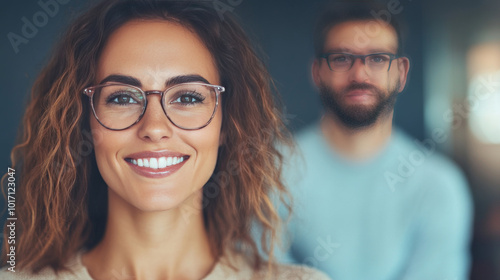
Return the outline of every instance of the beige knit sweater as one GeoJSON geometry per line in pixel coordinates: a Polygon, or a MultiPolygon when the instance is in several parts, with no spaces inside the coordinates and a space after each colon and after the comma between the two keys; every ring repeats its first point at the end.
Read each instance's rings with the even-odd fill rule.
{"type": "MultiPolygon", "coordinates": [[[[242,255],[232,255],[230,260],[228,257],[221,258],[210,273],[201,280],[243,280],[264,279],[268,279],[287,280],[291,279],[296,280],[329,280],[330,278],[324,274],[316,270],[303,266],[279,265],[274,269],[272,275],[268,275],[267,268],[258,272],[254,272],[249,263],[242,255]],[[234,270],[229,264],[230,263],[239,270],[234,270]]],[[[47,268],[35,275],[25,271],[21,271],[12,272],[3,267],[0,273],[0,279],[5,280],[23,280],[27,279],[42,280],[91,280],[93,279],[81,262],[81,254],[79,254],[67,264],[71,272],[63,272],[56,275],[52,269],[47,268]]],[[[121,275],[118,271],[115,278],[108,280],[135,280],[134,278],[126,275],[121,275]]]]}

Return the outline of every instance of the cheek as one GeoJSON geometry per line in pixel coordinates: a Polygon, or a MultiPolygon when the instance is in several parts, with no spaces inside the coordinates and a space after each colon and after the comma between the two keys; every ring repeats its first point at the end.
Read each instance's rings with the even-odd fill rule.
{"type": "Polygon", "coordinates": [[[128,138],[119,133],[106,129],[99,124],[94,118],[90,123],[91,130],[93,138],[95,156],[99,171],[104,179],[108,182],[110,174],[115,174],[117,170],[114,170],[116,154],[118,149],[121,145],[121,141],[128,138]]]}
{"type": "Polygon", "coordinates": [[[384,85],[386,85],[387,90],[391,91],[392,90],[393,90],[398,86],[400,78],[396,70],[393,74],[392,72],[392,68],[391,70],[386,77],[384,77],[385,81],[384,85]]]}
{"type": "Polygon", "coordinates": [[[329,75],[324,80],[328,86],[336,91],[340,91],[344,89],[349,83],[349,77],[345,74],[347,73],[338,73],[332,72],[330,71],[329,75]]]}
{"type": "Polygon", "coordinates": [[[95,119],[94,117],[90,122],[90,126],[93,137],[94,147],[96,158],[97,159],[101,158],[106,152],[109,148],[109,143],[114,141],[109,141],[112,136],[108,134],[107,129],[106,129],[99,124],[95,119]],[[106,139],[106,141],[103,140],[106,139]]]}
{"type": "Polygon", "coordinates": [[[186,133],[185,142],[192,147],[195,151],[196,158],[194,159],[195,163],[195,172],[193,175],[199,179],[201,184],[205,184],[213,173],[217,160],[219,146],[221,139],[221,135],[220,131],[221,127],[221,123],[220,119],[214,119],[210,125],[200,130],[196,133],[190,132],[186,133]]]}
{"type": "Polygon", "coordinates": [[[105,149],[106,143],[102,140],[106,138],[105,135],[106,132],[102,129],[105,129],[92,117],[91,121],[90,122],[90,126],[93,137],[92,137],[94,145],[94,148],[96,159],[99,163],[99,160],[102,156],[106,148],[105,149]],[[100,135],[97,138],[96,135],[100,135]]]}

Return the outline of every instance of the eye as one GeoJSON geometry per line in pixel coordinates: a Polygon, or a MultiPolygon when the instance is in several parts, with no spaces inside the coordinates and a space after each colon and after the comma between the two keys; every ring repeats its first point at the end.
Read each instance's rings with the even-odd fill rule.
{"type": "Polygon", "coordinates": [[[331,59],[330,60],[335,63],[349,63],[351,61],[351,57],[349,55],[341,54],[334,54],[336,55],[331,55],[331,59]]]}
{"type": "Polygon", "coordinates": [[[132,92],[122,91],[118,92],[115,92],[108,96],[106,100],[106,104],[116,105],[120,105],[123,106],[133,104],[137,104],[141,103],[142,97],[141,95],[138,95],[132,92]]]}
{"type": "Polygon", "coordinates": [[[194,91],[188,91],[190,92],[185,92],[177,94],[177,98],[173,99],[170,103],[174,104],[185,105],[183,106],[190,105],[194,105],[199,103],[203,103],[205,99],[205,97],[199,93],[194,91]]]}
{"type": "Polygon", "coordinates": [[[390,58],[386,55],[374,55],[370,56],[370,62],[377,63],[383,63],[387,62],[390,58]]]}

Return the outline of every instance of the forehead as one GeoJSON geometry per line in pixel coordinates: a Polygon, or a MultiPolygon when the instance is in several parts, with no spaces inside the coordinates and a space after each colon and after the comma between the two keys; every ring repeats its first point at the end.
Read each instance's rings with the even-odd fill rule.
{"type": "Polygon", "coordinates": [[[398,46],[398,41],[396,32],[392,26],[382,21],[370,20],[362,20],[358,21],[347,21],[335,25],[327,32],[324,49],[325,52],[333,52],[337,51],[348,52],[356,54],[364,54],[378,52],[387,52],[396,53],[398,46]]]}
{"type": "Polygon", "coordinates": [[[217,83],[218,75],[212,55],[196,34],[178,23],[162,20],[133,20],[125,24],[115,31],[109,38],[100,56],[98,63],[98,79],[111,74],[123,74],[133,76],[147,82],[153,77],[168,78],[174,76],[192,74],[198,74],[204,77],[211,83],[217,83]]]}

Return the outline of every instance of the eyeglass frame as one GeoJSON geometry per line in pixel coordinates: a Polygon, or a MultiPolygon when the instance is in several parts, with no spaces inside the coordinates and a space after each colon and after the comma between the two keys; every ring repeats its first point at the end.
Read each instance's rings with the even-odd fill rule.
{"type": "Polygon", "coordinates": [[[346,72],[350,70],[351,70],[356,60],[356,59],[360,58],[363,64],[366,65],[365,60],[367,57],[375,55],[387,55],[390,57],[389,64],[387,71],[387,73],[390,69],[392,64],[392,61],[401,57],[402,56],[395,55],[397,54],[383,52],[379,53],[375,53],[364,55],[356,55],[348,53],[336,52],[333,52],[329,53],[325,53],[320,55],[319,58],[323,58],[325,59],[330,70],[334,72],[346,72]],[[333,54],[340,54],[347,55],[353,57],[352,63],[348,69],[344,71],[336,71],[331,68],[330,63],[328,57],[329,56],[333,54]]]}
{"type": "Polygon", "coordinates": [[[216,114],[219,102],[219,95],[224,92],[225,92],[225,88],[222,86],[198,82],[188,82],[186,83],[181,83],[173,85],[169,87],[163,91],[158,90],[154,90],[144,91],[139,87],[131,85],[124,83],[109,83],[92,86],[84,88],[82,92],[83,94],[88,96],[91,106],[93,114],[97,121],[105,128],[114,131],[120,131],[125,130],[133,126],[139,122],[142,118],[147,110],[148,100],[148,96],[152,94],[159,94],[161,99],[160,103],[165,115],[172,124],[177,127],[181,129],[190,131],[202,129],[210,124],[216,114]],[[201,85],[210,87],[214,89],[216,94],[216,97],[214,109],[210,118],[205,124],[200,127],[196,128],[185,128],[176,124],[170,117],[167,113],[163,100],[165,92],[182,85],[201,85]],[[130,125],[124,128],[120,129],[116,129],[110,128],[103,124],[97,115],[93,102],[93,98],[96,88],[106,87],[107,86],[125,86],[133,88],[138,90],[146,96],[142,112],[136,121],[130,125]]]}

